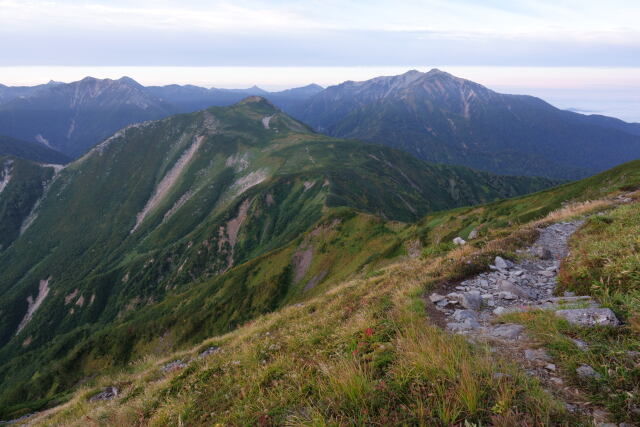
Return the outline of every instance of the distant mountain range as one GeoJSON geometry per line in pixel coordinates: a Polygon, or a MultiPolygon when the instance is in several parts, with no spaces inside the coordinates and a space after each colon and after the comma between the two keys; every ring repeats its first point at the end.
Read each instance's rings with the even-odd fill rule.
{"type": "Polygon", "coordinates": [[[268,92],[256,87],[245,89],[208,89],[191,85],[143,86],[126,77],[116,80],[87,78],[67,85],[55,82],[31,88],[0,87],[0,133],[23,140],[41,143],[72,157],[77,157],[117,130],[129,124],[165,117],[172,114],[197,111],[212,106],[230,105],[247,96],[262,95],[284,111],[322,133],[341,138],[352,138],[398,148],[430,162],[462,165],[499,174],[541,176],[557,179],[577,179],[640,157],[640,125],[600,115],[585,115],[558,109],[538,98],[529,96],[499,94],[481,85],[435,69],[426,73],[411,71],[398,76],[380,77],[361,82],[348,81],[325,89],[315,85],[278,92],[268,92]]]}
{"type": "Polygon", "coordinates": [[[99,142],[129,124],[158,119],[177,113],[191,112],[209,107],[230,105],[248,96],[257,95],[267,96],[281,107],[289,109],[297,108],[300,101],[323,90],[317,85],[271,93],[256,87],[245,89],[207,89],[190,85],[184,86],[173,85],[144,87],[127,76],[117,80],[88,78],[68,84],[52,82],[48,84],[31,87],[0,87],[0,133],[22,140],[38,143],[72,157],[78,157],[99,142]]]}
{"type": "Polygon", "coordinates": [[[588,116],[558,109],[538,98],[529,96],[500,94],[478,84],[435,69],[426,73],[411,71],[398,76],[380,77],[361,82],[349,81],[326,89],[289,112],[294,116],[321,132],[337,137],[354,138],[383,144],[404,150],[428,161],[463,165],[496,173],[533,175],[567,179],[582,177],[640,157],[640,124],[629,124],[617,119],[596,115],[588,116]]]}
{"type": "Polygon", "coordinates": [[[6,136],[0,135],[0,156],[14,156],[40,163],[51,164],[64,164],[70,161],[71,158],[63,154],[40,143],[27,141],[18,140],[6,136]]]}

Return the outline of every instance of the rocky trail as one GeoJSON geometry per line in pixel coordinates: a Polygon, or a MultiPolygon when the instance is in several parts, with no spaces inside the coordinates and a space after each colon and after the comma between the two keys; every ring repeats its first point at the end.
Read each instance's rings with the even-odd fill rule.
{"type": "MultiPolygon", "coordinates": [[[[511,358],[530,375],[537,377],[545,388],[564,401],[568,410],[590,417],[596,425],[609,426],[606,422],[607,412],[588,404],[577,389],[566,386],[556,371],[556,366],[548,353],[539,347],[526,333],[523,326],[515,323],[500,323],[499,315],[511,312],[538,309],[551,310],[571,323],[581,327],[600,325],[619,326],[619,321],[609,308],[603,308],[589,296],[576,296],[569,292],[562,296],[554,296],[558,271],[561,260],[568,255],[568,238],[583,224],[583,219],[570,222],[561,222],[539,229],[539,237],[531,247],[519,251],[520,260],[515,263],[497,256],[489,271],[459,283],[453,292],[442,295],[434,292],[428,298],[433,305],[428,311],[438,310],[444,318],[442,324],[449,332],[464,335],[472,342],[488,344],[495,353],[511,358]]],[[[579,377],[597,377],[598,373],[588,365],[581,365],[575,372],[579,377]]],[[[581,350],[587,350],[586,343],[574,339],[574,344],[581,350]]]]}

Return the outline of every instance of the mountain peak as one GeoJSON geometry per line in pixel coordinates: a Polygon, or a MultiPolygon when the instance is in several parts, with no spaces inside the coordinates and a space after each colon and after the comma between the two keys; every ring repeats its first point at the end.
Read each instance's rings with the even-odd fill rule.
{"type": "Polygon", "coordinates": [[[142,85],[133,79],[127,76],[123,76],[117,80],[120,84],[121,83],[136,87],[143,87],[142,85]]]}
{"type": "Polygon", "coordinates": [[[274,105],[268,100],[265,97],[257,95],[253,95],[245,98],[238,102],[236,105],[247,105],[254,104],[267,106],[275,110],[278,108],[274,105]]]}

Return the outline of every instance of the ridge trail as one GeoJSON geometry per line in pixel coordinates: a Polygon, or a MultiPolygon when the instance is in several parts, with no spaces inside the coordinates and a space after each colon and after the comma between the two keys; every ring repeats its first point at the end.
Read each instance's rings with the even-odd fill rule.
{"type": "MultiPolygon", "coordinates": [[[[589,296],[576,296],[567,291],[563,297],[554,297],[560,263],[568,254],[568,239],[585,221],[581,219],[568,222],[560,222],[538,229],[540,234],[532,246],[518,251],[522,258],[515,263],[497,256],[489,272],[482,273],[461,282],[454,291],[444,295],[433,293],[428,297],[435,309],[444,315],[445,328],[452,333],[464,335],[471,343],[488,344],[494,353],[513,360],[516,364],[523,367],[529,375],[536,377],[547,390],[562,400],[569,411],[592,419],[596,425],[604,424],[610,416],[607,412],[590,404],[573,388],[565,387],[550,356],[526,334],[524,326],[514,323],[501,323],[499,316],[506,313],[538,309],[551,310],[575,325],[587,327],[598,325],[616,326],[620,323],[611,310],[603,308],[589,296]]],[[[582,349],[583,342],[575,342],[576,346],[582,349]]]]}

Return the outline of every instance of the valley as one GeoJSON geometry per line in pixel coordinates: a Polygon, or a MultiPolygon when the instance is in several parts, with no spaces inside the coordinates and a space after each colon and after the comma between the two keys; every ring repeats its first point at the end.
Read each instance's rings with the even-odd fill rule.
{"type": "Polygon", "coordinates": [[[13,232],[0,254],[2,300],[0,304],[0,380],[8,385],[0,395],[1,407],[14,408],[26,402],[48,402],[63,396],[75,383],[99,370],[120,368],[150,351],[160,354],[233,329],[253,318],[328,290],[330,284],[405,253],[403,236],[408,226],[428,213],[516,196],[550,187],[558,182],[540,178],[498,176],[461,167],[428,164],[394,149],[325,137],[286,115],[262,97],[250,97],[230,107],[217,107],[126,127],[62,169],[20,162],[51,173],[45,186],[21,193],[34,196],[29,209],[22,209],[13,232]]]}

